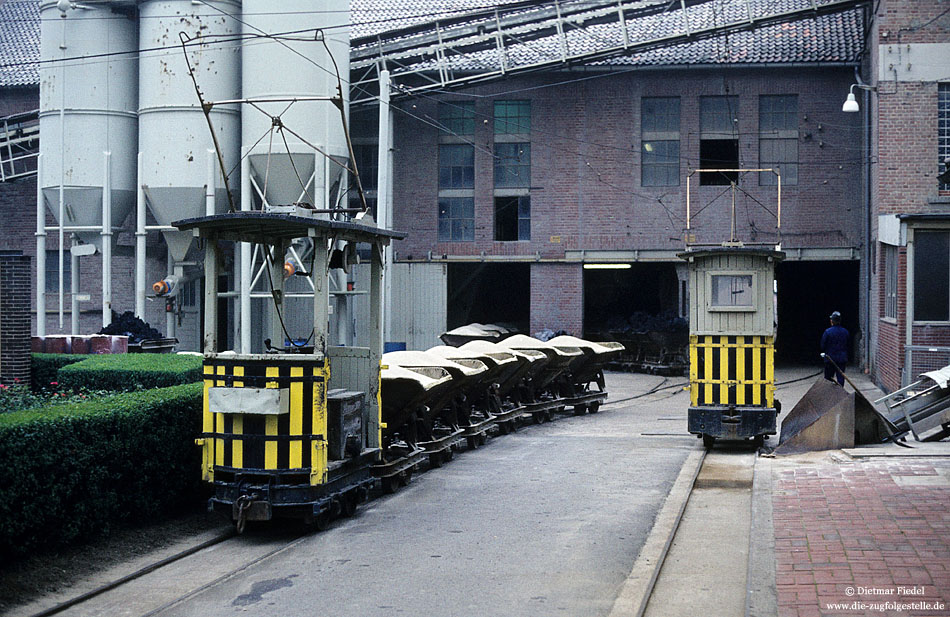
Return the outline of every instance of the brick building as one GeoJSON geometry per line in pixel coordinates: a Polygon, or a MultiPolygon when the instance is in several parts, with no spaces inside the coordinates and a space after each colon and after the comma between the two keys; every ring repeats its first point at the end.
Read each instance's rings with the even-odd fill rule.
{"type": "MultiPolygon", "coordinates": [[[[688,233],[702,241],[719,242],[731,236],[731,200],[736,195],[736,237],[747,242],[780,242],[788,257],[778,270],[779,351],[786,359],[814,361],[827,314],[839,309],[854,336],[854,361],[863,364],[874,354],[880,381],[893,388],[904,357],[907,248],[904,231],[925,222],[892,215],[939,213],[942,196],[935,189],[937,114],[942,56],[928,46],[945,44],[945,16],[942,2],[881,2],[874,16],[868,2],[821,2],[809,12],[792,0],[762,3],[720,0],[691,3],[681,11],[664,3],[620,3],[620,10],[569,2],[528,7],[499,2],[497,12],[460,0],[452,12],[428,2],[392,13],[387,2],[356,0],[352,3],[351,126],[362,176],[372,199],[376,191],[378,111],[365,75],[383,66],[393,71],[393,226],[411,235],[394,246],[397,307],[391,339],[417,346],[431,344],[440,330],[471,321],[512,323],[531,333],[544,328],[588,335],[637,315],[685,314],[684,270],[676,257],[686,234],[687,176],[693,219],[688,233]],[[782,176],[782,234],[774,231],[779,192],[770,173],[696,174],[699,168],[780,169],[782,176]],[[844,114],[840,107],[857,74],[879,91],[855,90],[863,113],[844,114]],[[906,53],[888,41],[898,41],[925,59],[895,63],[887,54],[906,53]],[[467,28],[463,45],[435,43],[467,28]],[[886,287],[885,271],[897,273],[895,287],[886,287]]],[[[37,87],[35,61],[39,27],[35,0],[7,0],[0,5],[3,24],[0,106],[4,114],[35,108],[37,87]]],[[[35,183],[28,178],[0,183],[0,246],[35,253],[35,183]]],[[[114,257],[115,309],[132,309],[130,253],[114,257]]],[[[84,260],[82,286],[92,296],[82,330],[97,330],[96,283],[99,269],[95,257],[84,260]]],[[[149,234],[149,280],[160,278],[165,269],[163,240],[149,234]]],[[[145,318],[161,327],[163,305],[150,301],[145,318]]],[[[49,332],[59,332],[55,294],[49,298],[49,332]]],[[[936,336],[944,328],[932,323],[914,329],[921,336],[936,336]]],[[[119,236],[119,247],[133,244],[128,230],[119,236]]]]}
{"type": "Polygon", "coordinates": [[[860,95],[861,115],[870,118],[872,152],[870,169],[874,236],[877,241],[871,282],[874,377],[890,391],[915,379],[919,373],[950,364],[950,230],[950,180],[939,181],[937,175],[950,168],[947,162],[950,157],[950,6],[938,0],[915,2],[887,0],[881,3],[869,37],[869,85],[875,88],[860,95]]]}

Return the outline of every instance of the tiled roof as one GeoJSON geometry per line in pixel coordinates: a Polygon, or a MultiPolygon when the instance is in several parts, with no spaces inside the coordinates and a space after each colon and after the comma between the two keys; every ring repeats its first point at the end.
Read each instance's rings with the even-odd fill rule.
{"type": "Polygon", "coordinates": [[[40,36],[39,4],[38,0],[0,0],[0,87],[30,86],[38,84],[38,68],[35,63],[39,58],[40,36]]]}
{"type": "MultiPolygon", "coordinates": [[[[827,63],[851,63],[858,58],[863,47],[863,11],[853,8],[830,14],[809,15],[803,18],[722,35],[589,62],[593,65],[652,66],[698,64],[827,63]]],[[[565,27],[564,51],[556,34],[519,42],[514,35],[505,41],[506,69],[557,60],[563,55],[575,56],[623,46],[623,31],[619,19],[582,27],[565,27]]],[[[688,10],[689,26],[692,32],[719,25],[744,21],[750,8],[755,16],[799,10],[811,6],[809,0],[719,0],[691,6],[688,10]]],[[[631,44],[644,43],[655,39],[685,34],[681,12],[675,10],[626,20],[627,35],[631,44]]],[[[491,44],[455,55],[450,48],[444,59],[444,69],[463,73],[499,70],[499,51],[491,44]]],[[[402,68],[413,71],[438,69],[437,59],[430,54],[429,58],[402,68]]]]}
{"type": "MultiPolygon", "coordinates": [[[[859,8],[811,17],[795,21],[611,58],[591,63],[595,65],[650,66],[696,64],[853,62],[859,55],[863,44],[863,14],[859,8]]],[[[528,4],[520,0],[417,0],[409,4],[398,0],[351,0],[351,38],[358,39],[377,36],[392,39],[408,29],[435,31],[435,22],[470,16],[475,22],[492,15],[494,7],[515,4],[527,16],[549,3],[528,4]]],[[[0,0],[0,87],[37,85],[40,26],[38,0],[0,0]]],[[[619,20],[580,28],[565,28],[566,45],[571,55],[619,45],[623,36],[619,20]]],[[[750,8],[746,0],[721,0],[689,7],[690,27],[694,30],[742,18],[750,8]]],[[[561,57],[561,48],[557,35],[522,42],[505,41],[508,66],[518,66],[561,57]]],[[[683,26],[676,11],[626,20],[628,36],[634,43],[680,32],[683,26]]],[[[448,69],[458,71],[497,70],[499,60],[497,50],[490,47],[447,57],[448,69]]],[[[811,0],[751,0],[752,11],[786,11],[810,6],[811,0]]],[[[433,60],[413,65],[412,69],[437,68],[433,60]]],[[[562,0],[562,7],[578,3],[562,0]]]]}

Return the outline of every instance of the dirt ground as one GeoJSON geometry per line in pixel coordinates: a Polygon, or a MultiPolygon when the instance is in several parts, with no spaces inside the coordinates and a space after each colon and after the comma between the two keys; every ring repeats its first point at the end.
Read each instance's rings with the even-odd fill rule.
{"type": "Polygon", "coordinates": [[[25,603],[41,595],[67,587],[79,580],[135,557],[162,548],[182,539],[213,529],[227,529],[228,525],[220,516],[208,513],[199,506],[193,511],[180,514],[156,523],[115,530],[109,536],[78,546],[36,554],[13,562],[0,564],[0,614],[5,613],[11,607],[25,603]]]}

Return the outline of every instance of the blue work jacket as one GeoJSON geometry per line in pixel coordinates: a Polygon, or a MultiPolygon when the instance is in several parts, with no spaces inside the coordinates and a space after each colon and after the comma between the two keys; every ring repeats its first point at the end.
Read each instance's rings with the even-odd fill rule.
{"type": "Polygon", "coordinates": [[[836,363],[843,364],[847,362],[848,358],[849,334],[848,330],[839,325],[834,325],[825,330],[821,339],[821,350],[836,363]]]}

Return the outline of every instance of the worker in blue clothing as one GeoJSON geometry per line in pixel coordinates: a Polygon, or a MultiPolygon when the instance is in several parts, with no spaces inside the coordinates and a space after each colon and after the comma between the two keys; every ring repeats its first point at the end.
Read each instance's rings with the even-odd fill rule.
{"type": "Polygon", "coordinates": [[[844,372],[847,365],[849,341],[850,336],[848,330],[841,326],[841,314],[835,310],[830,316],[830,327],[825,330],[821,339],[821,349],[825,364],[824,369],[824,377],[830,381],[836,382],[842,387],[844,383],[844,372]],[[839,370],[836,370],[835,364],[839,370]]]}

